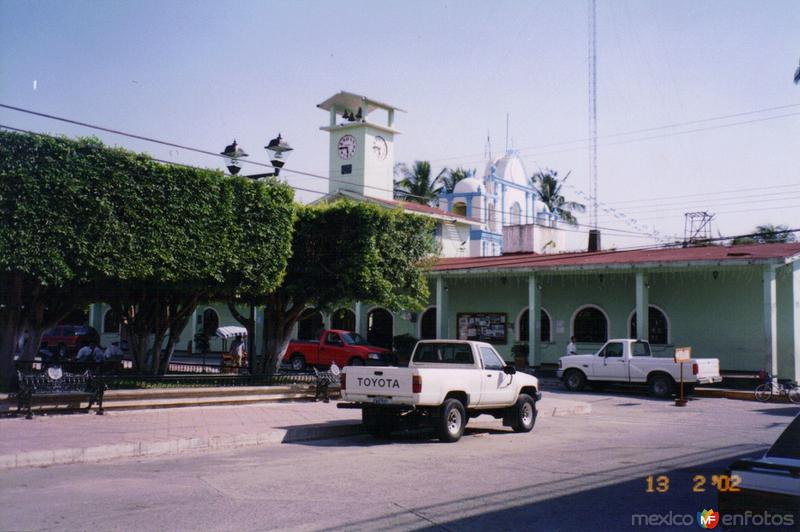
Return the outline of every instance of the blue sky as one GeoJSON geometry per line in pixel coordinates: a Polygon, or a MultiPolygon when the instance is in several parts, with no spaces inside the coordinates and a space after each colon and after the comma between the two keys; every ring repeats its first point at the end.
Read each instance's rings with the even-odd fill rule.
{"type": "MultiPolygon", "coordinates": [[[[328,118],[315,105],[341,89],[364,94],[408,110],[398,118],[397,161],[431,160],[434,167],[461,165],[483,171],[487,130],[496,156],[504,150],[506,112],[510,115],[510,143],[521,151],[529,172],[545,166],[572,173],[567,194],[580,201],[578,190],[588,192],[587,113],[587,1],[500,1],[492,2],[152,1],[0,1],[0,102],[219,152],[235,136],[256,161],[268,160],[262,148],[278,131],[296,148],[287,168],[327,175],[327,134],[318,129],[328,118]]],[[[598,77],[599,201],[666,234],[683,235],[683,211],[708,210],[718,213],[713,229],[725,235],[738,234],[766,221],[800,227],[800,114],[800,99],[800,87],[791,82],[800,57],[800,1],[598,1],[598,77]],[[782,109],[622,136],[615,134],[778,107],[782,109]]],[[[73,136],[95,134],[105,141],[178,162],[221,168],[220,160],[0,109],[0,124],[73,136]]],[[[625,238],[608,233],[603,244],[624,246],[652,244],[648,238],[625,238]]],[[[301,188],[326,191],[325,180],[292,176],[289,182],[301,188]]],[[[600,209],[600,226],[629,230],[634,228],[600,209]]],[[[316,195],[299,191],[298,199],[308,201],[316,195]]]]}

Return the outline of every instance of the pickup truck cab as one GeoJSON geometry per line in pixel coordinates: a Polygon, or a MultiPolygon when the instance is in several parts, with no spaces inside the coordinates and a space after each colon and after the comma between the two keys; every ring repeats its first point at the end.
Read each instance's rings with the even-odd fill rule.
{"type": "Polygon", "coordinates": [[[368,432],[376,436],[385,436],[403,425],[412,426],[433,425],[440,439],[449,442],[457,441],[462,435],[468,419],[483,414],[489,414],[504,420],[504,425],[512,427],[516,432],[529,432],[533,428],[537,412],[536,403],[541,397],[537,377],[516,371],[514,367],[506,364],[490,344],[480,342],[451,340],[428,340],[418,342],[410,359],[408,367],[346,367],[341,376],[342,408],[361,408],[362,420],[368,432]]]}
{"type": "MultiPolygon", "coordinates": [[[[653,357],[649,343],[643,340],[629,339],[611,339],[595,354],[570,355],[560,358],[557,374],[569,391],[581,391],[588,382],[593,384],[612,383],[647,385],[651,394],[657,397],[664,398],[670,397],[676,389],[676,383],[680,381],[681,373],[680,365],[671,358],[653,357]]],[[[683,364],[683,382],[690,388],[699,383],[721,382],[718,359],[691,359],[683,364]]]]}
{"type": "Polygon", "coordinates": [[[367,362],[379,363],[385,360],[390,352],[386,349],[369,345],[365,339],[357,333],[351,331],[330,329],[322,331],[318,341],[291,341],[283,358],[283,363],[288,363],[293,370],[300,371],[308,367],[321,366],[328,367],[333,363],[341,367],[348,365],[363,365],[367,362]]]}

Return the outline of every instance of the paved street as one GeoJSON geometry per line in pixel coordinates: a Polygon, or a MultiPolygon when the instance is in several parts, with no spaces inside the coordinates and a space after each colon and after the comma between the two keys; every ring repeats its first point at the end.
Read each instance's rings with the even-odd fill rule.
{"type": "Polygon", "coordinates": [[[684,409],[638,395],[568,394],[568,398],[592,402],[592,414],[567,417],[540,417],[532,434],[510,434],[496,422],[480,418],[459,444],[441,444],[422,434],[400,435],[385,443],[365,436],[292,444],[280,444],[162,458],[118,460],[104,463],[15,469],[0,472],[0,530],[60,529],[101,530],[179,530],[346,529],[350,530],[431,528],[460,529],[617,530],[631,527],[631,513],[693,513],[715,505],[716,495],[708,483],[704,493],[692,492],[693,476],[718,474],[734,458],[763,450],[799,410],[795,407],[719,399],[697,399],[684,409]],[[646,476],[667,474],[670,482],[667,493],[647,493],[646,476]]]}

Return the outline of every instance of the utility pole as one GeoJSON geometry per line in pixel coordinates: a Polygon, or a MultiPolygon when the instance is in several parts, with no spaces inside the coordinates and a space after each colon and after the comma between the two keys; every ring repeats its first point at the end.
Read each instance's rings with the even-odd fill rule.
{"type": "Polygon", "coordinates": [[[597,138],[597,64],[596,41],[596,0],[589,0],[588,19],[588,69],[589,91],[589,127],[590,149],[589,159],[590,191],[592,198],[592,203],[590,213],[589,251],[599,251],[601,247],[597,210],[598,206],[597,138]]]}

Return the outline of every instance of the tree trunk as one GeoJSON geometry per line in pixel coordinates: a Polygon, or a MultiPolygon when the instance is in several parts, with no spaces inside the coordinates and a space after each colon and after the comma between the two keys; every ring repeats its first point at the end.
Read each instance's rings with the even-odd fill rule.
{"type": "Polygon", "coordinates": [[[19,312],[8,309],[0,310],[0,389],[10,389],[16,377],[14,359],[14,353],[17,343],[17,339],[19,319],[19,312]]]}
{"type": "Polygon", "coordinates": [[[271,375],[278,371],[289,344],[293,328],[305,307],[305,302],[295,302],[289,303],[285,297],[278,295],[272,295],[265,308],[264,325],[264,344],[265,348],[263,360],[264,366],[262,371],[266,374],[271,375]]]}
{"type": "Polygon", "coordinates": [[[166,350],[165,359],[161,368],[161,375],[167,372],[177,343],[181,334],[187,325],[193,314],[198,304],[199,296],[194,295],[186,298],[182,301],[176,301],[170,306],[169,315],[169,335],[166,350]]]}

